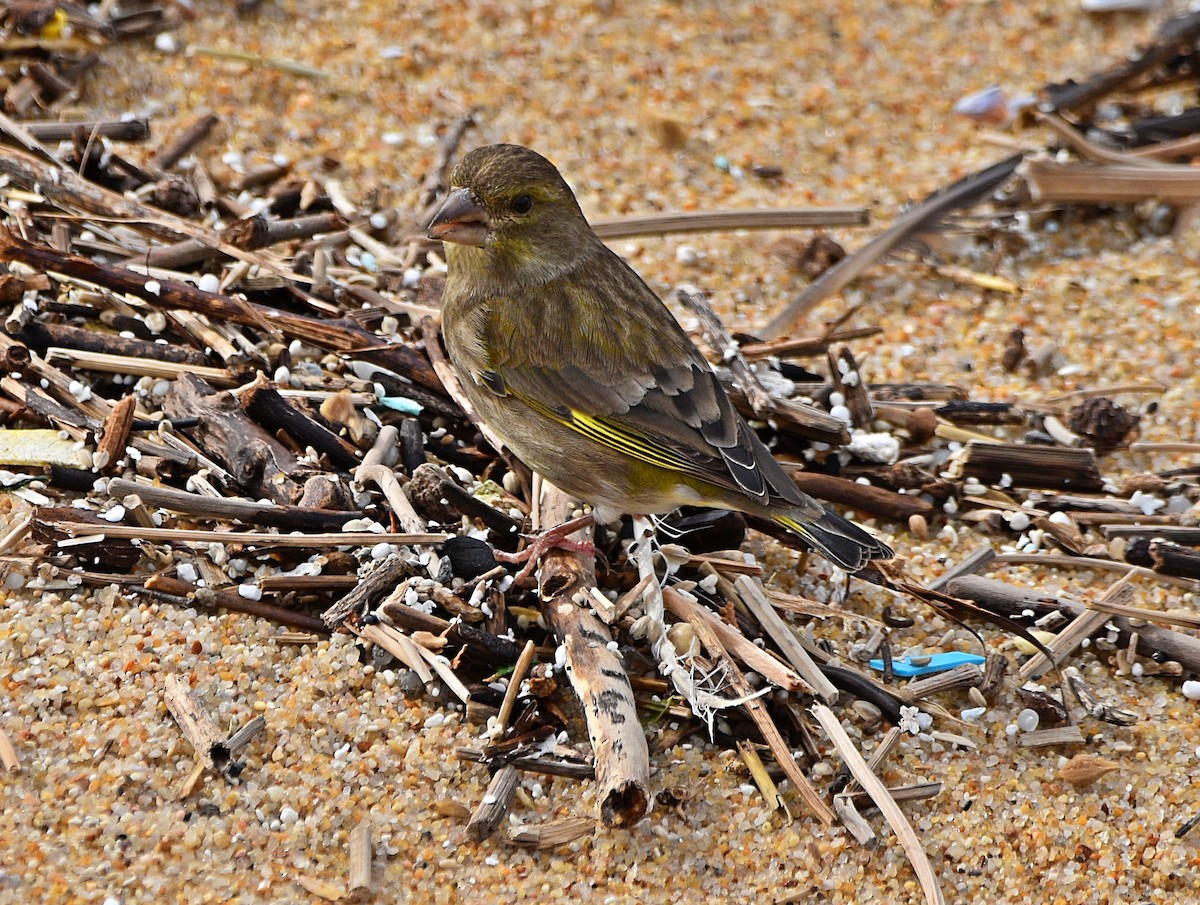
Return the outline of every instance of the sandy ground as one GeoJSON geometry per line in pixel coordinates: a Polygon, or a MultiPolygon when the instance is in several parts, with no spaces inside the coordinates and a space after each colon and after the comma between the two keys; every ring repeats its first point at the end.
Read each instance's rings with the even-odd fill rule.
{"type": "MultiPolygon", "coordinates": [[[[560,165],[590,216],[667,209],[791,204],[868,205],[885,224],[902,204],[1006,154],[950,109],[959,96],[997,83],[1016,95],[1050,81],[1086,75],[1151,35],[1155,20],[1137,14],[1087,15],[1074,4],[1038,2],[760,3],[559,0],[553,3],[271,3],[241,19],[228,4],[201,2],[172,54],[147,42],[110,48],[76,114],[153,114],[158,137],[207,108],[222,122],[205,155],[234,167],[283,155],[305,171],[337,179],[351,198],[413,210],[440,131],[470,108],[478,117],[467,146],[505,140],[531,145],[560,165]],[[205,45],[300,61],[330,74],[321,80],[188,52],[205,45]],[[782,168],[777,182],[754,177],[755,164],[782,168]]],[[[310,902],[297,876],[345,884],[348,832],[369,815],[378,841],[375,900],[411,902],[715,902],[886,903],[920,901],[913,873],[885,829],[883,847],[866,851],[843,831],[767,813],[735,756],[694,741],[655,758],[654,782],[685,797],[628,831],[604,832],[556,851],[530,852],[469,842],[446,802],[477,803],[488,776],[450,757],[475,731],[435,700],[406,701],[386,676],[362,667],[346,637],[310,646],[282,645],[268,623],[126,603],[108,592],[80,598],[13,593],[0,620],[0,723],[17,747],[24,769],[2,780],[0,902],[310,902]],[[249,749],[241,785],[212,781],[185,803],[168,800],[193,758],[162,704],[165,674],[189,674],[222,722],[237,724],[262,712],[269,731],[249,749]]],[[[976,250],[965,264],[999,271],[1023,286],[1020,296],[988,295],[899,262],[877,267],[848,294],[885,333],[858,346],[874,379],[942,380],[967,386],[978,399],[1040,398],[1094,384],[1160,379],[1170,387],[1143,426],[1146,439],[1195,439],[1200,405],[1194,366],[1197,269],[1194,235],[1160,236],[1149,219],[1059,218],[1014,248],[976,250]],[[1020,325],[1033,345],[1055,339],[1072,368],[1039,378],[1004,373],[998,362],[1005,334],[1020,325]]],[[[970,734],[975,751],[911,740],[892,757],[888,782],[941,779],[943,795],[907,808],[951,902],[1200,902],[1200,830],[1178,841],[1174,831],[1199,809],[1200,716],[1171,681],[1122,677],[1087,656],[1079,664],[1100,691],[1145,717],[1128,730],[1091,722],[1089,751],[1119,761],[1121,770],[1082,790],[1057,779],[1061,750],[1021,750],[1005,730],[1021,706],[1011,693],[970,734]]],[[[707,236],[619,243],[618,248],[664,296],[685,280],[711,290],[732,328],[754,328],[805,283],[763,251],[775,236],[707,236]]],[[[517,818],[528,823],[594,810],[588,787],[529,776],[517,818]]],[[[894,527],[891,536],[917,576],[935,574],[977,545],[966,526],[921,544],[894,527]]],[[[1010,569],[1007,577],[1086,594],[1094,575],[1010,569]]],[[[1114,475],[1184,463],[1145,456],[1105,461],[1114,475]]],[[[1194,606],[1193,596],[1145,589],[1144,605],[1194,606]]],[[[932,617],[918,622],[908,641],[940,637],[950,626],[932,617]]],[[[811,324],[838,315],[847,302],[836,298],[813,313],[811,324]]],[[[833,234],[852,248],[866,240],[863,231],[833,234]]]]}

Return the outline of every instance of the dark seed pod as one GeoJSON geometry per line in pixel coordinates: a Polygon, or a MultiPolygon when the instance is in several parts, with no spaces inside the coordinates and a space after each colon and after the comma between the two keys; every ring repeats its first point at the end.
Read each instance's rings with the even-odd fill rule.
{"type": "Polygon", "coordinates": [[[490,545],[479,539],[462,536],[449,538],[443,545],[443,552],[450,561],[452,571],[454,576],[469,580],[487,572],[496,567],[497,563],[490,545]]]}
{"type": "Polygon", "coordinates": [[[1122,444],[1129,432],[1138,425],[1138,416],[1106,397],[1092,397],[1081,402],[1072,408],[1069,415],[1068,425],[1071,430],[1084,438],[1089,445],[1098,450],[1111,450],[1122,444]]]}

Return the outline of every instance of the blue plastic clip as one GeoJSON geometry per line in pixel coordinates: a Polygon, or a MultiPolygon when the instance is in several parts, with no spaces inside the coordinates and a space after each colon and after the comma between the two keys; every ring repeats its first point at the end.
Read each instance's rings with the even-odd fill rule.
{"type": "MultiPolygon", "coordinates": [[[[895,676],[902,677],[915,677],[948,670],[964,664],[982,664],[987,661],[981,655],[957,652],[940,653],[919,657],[920,665],[915,665],[905,658],[892,659],[892,669],[895,676]]],[[[884,669],[883,659],[874,659],[868,662],[870,667],[880,671],[884,669]]]]}

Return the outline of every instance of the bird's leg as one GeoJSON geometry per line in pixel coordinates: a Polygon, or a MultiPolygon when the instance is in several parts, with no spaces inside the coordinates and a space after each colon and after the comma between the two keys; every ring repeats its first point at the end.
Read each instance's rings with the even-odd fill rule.
{"type": "Polygon", "coordinates": [[[594,518],[590,513],[554,526],[528,538],[529,542],[524,549],[516,553],[496,551],[494,555],[498,561],[510,563],[524,563],[523,567],[517,574],[514,580],[519,582],[530,576],[536,568],[539,560],[547,553],[555,549],[595,556],[596,547],[588,541],[571,540],[569,536],[577,531],[595,524],[594,518]]]}

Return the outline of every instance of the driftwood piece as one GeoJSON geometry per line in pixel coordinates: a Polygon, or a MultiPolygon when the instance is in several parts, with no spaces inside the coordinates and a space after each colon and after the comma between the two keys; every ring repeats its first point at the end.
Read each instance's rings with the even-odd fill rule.
{"type": "Polygon", "coordinates": [[[236,482],[256,497],[269,499],[280,504],[294,504],[301,496],[304,488],[291,476],[299,474],[300,464],[291,452],[246,416],[232,395],[215,391],[197,378],[185,374],[174,381],[163,403],[164,412],[172,419],[200,417],[196,427],[180,428],[180,432],[192,439],[199,447],[222,464],[236,482]]]}
{"type": "MultiPolygon", "coordinates": [[[[1028,609],[1039,615],[1052,611],[1060,611],[1069,616],[1076,617],[1088,611],[1086,604],[1068,598],[1052,596],[1014,586],[1005,582],[974,575],[958,577],[949,583],[947,590],[951,595],[970,600],[985,608],[1011,616],[1018,616],[1028,609]]],[[[1119,631],[1119,643],[1126,643],[1131,634],[1138,635],[1138,652],[1146,656],[1159,655],[1178,662],[1192,672],[1200,672],[1200,638],[1152,624],[1132,624],[1129,619],[1119,616],[1108,616],[1104,624],[1111,622],[1119,631]]]]}
{"type": "Polygon", "coordinates": [[[1200,552],[1190,548],[1167,542],[1163,540],[1140,537],[1132,540],[1125,545],[1124,558],[1130,564],[1147,567],[1162,574],[1193,579],[1200,579],[1200,552]]]}
{"type": "Polygon", "coordinates": [[[1103,485],[1094,450],[1035,446],[1024,444],[985,443],[971,441],[952,462],[950,470],[954,476],[974,477],[984,484],[1004,484],[1008,486],[1093,492],[1103,490],[1103,485]]]}
{"type": "MultiPolygon", "coordinates": [[[[571,683],[582,704],[594,753],[601,822],[610,827],[632,826],[644,816],[649,802],[649,755],[645,737],[637,712],[633,692],[619,655],[608,647],[612,640],[611,632],[587,607],[574,601],[578,598],[586,601],[586,589],[594,584],[593,561],[578,554],[559,552],[545,556],[539,575],[544,617],[558,641],[565,646],[567,668],[571,683]]],[[[575,505],[559,490],[543,481],[543,494],[538,509],[542,526],[560,525],[569,519],[575,505]]]]}
{"type": "Polygon", "coordinates": [[[53,346],[62,348],[202,366],[208,363],[206,356],[199,351],[178,345],[159,343],[64,324],[36,322],[26,326],[18,335],[21,340],[47,347],[53,346]]]}
{"type": "Polygon", "coordinates": [[[209,714],[200,698],[192,692],[187,682],[176,674],[171,673],[166,676],[164,697],[168,708],[184,735],[192,745],[198,758],[210,769],[221,773],[231,762],[231,755],[225,737],[209,714]]]}
{"type": "Polygon", "coordinates": [[[187,606],[198,606],[202,608],[220,608],[264,619],[299,630],[327,634],[328,630],[320,619],[309,615],[241,597],[236,591],[225,589],[202,588],[161,573],[146,578],[144,586],[148,591],[157,592],[176,598],[187,606]]]}
{"type": "Polygon", "coordinates": [[[361,618],[369,608],[393,590],[404,578],[414,575],[417,567],[404,552],[396,552],[368,572],[355,588],[329,607],[321,617],[327,629],[336,630],[347,620],[361,618]]]}
{"type": "Polygon", "coordinates": [[[337,531],[349,520],[361,517],[361,513],[356,511],[337,512],[296,506],[283,506],[230,497],[215,497],[178,490],[160,485],[113,477],[107,485],[107,494],[118,501],[130,494],[136,494],[144,504],[168,509],[198,518],[233,519],[244,523],[300,531],[337,531]]]}
{"type": "Polygon", "coordinates": [[[796,469],[789,469],[789,474],[795,484],[803,491],[821,500],[857,509],[869,514],[905,523],[914,515],[930,517],[936,513],[932,503],[913,494],[900,494],[882,487],[860,483],[841,477],[796,469]]]}
{"type": "Polygon", "coordinates": [[[272,431],[283,430],[302,447],[310,446],[319,453],[328,456],[330,463],[339,469],[349,470],[359,463],[358,450],[327,428],[299,410],[280,395],[261,372],[241,395],[242,409],[259,425],[272,431]]]}
{"type": "Polygon", "coordinates": [[[124,396],[113,408],[105,422],[93,459],[93,467],[105,472],[114,472],[117,463],[122,457],[134,419],[136,404],[136,396],[124,396]]]}

